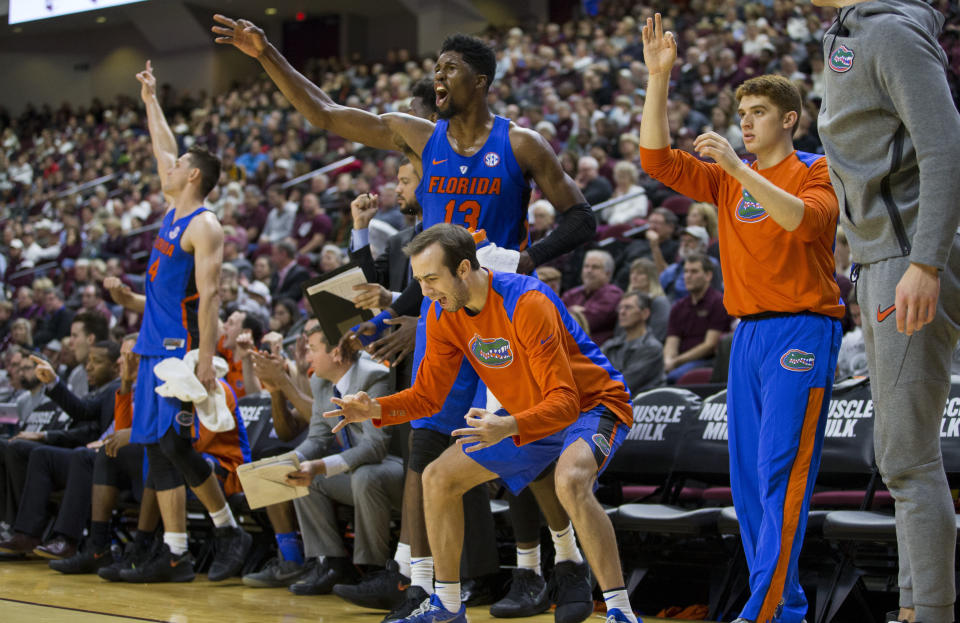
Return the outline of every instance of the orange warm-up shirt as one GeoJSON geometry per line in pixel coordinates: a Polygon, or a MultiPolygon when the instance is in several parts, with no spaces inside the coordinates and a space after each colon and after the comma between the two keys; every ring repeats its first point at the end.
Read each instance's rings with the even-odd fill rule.
{"type": "Polygon", "coordinates": [[[755,162],[750,167],[778,187],[804,201],[804,216],[796,230],[789,232],[776,223],[740,183],[716,164],[704,162],[685,152],[668,148],[653,150],[640,148],[643,169],[652,177],[693,200],[713,203],[718,207],[720,251],[724,282],[724,304],[729,314],[739,317],[766,312],[813,312],[840,319],[845,313],[836,279],[833,250],[839,213],[838,202],[830,181],[825,156],[795,151],[777,165],[759,170],[755,162]]]}
{"type": "Polygon", "coordinates": [[[443,311],[435,302],[430,305],[426,322],[427,348],[412,388],[378,400],[383,418],[373,422],[378,425],[396,424],[438,412],[454,382],[464,357],[508,413],[516,417],[519,433],[513,440],[520,445],[544,438],[569,426],[583,413],[602,403],[629,427],[633,422],[632,408],[625,380],[567,312],[564,305],[549,288],[535,278],[509,273],[490,272],[488,278],[488,294],[483,310],[473,315],[464,308],[454,313],[443,311]]]}
{"type": "MultiPolygon", "coordinates": [[[[192,443],[196,451],[212,458],[226,471],[226,476],[217,474],[227,497],[243,490],[236,472],[238,466],[251,460],[249,443],[244,425],[237,408],[237,399],[227,382],[220,378],[225,394],[227,406],[235,418],[236,425],[232,430],[217,433],[205,428],[196,416],[191,431],[192,443]]],[[[118,390],[115,397],[114,420],[115,431],[132,427],[134,391],[122,395],[118,390]]]]}
{"type": "Polygon", "coordinates": [[[217,344],[217,354],[223,358],[228,365],[228,372],[224,377],[228,384],[232,387],[237,398],[241,398],[245,396],[245,389],[243,381],[243,370],[242,361],[238,360],[234,361],[233,351],[224,347],[225,336],[221,336],[217,344]]]}

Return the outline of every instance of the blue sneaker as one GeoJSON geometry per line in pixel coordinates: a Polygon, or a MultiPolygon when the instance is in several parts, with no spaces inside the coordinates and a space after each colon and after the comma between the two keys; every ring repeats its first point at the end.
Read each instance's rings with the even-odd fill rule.
{"type": "Polygon", "coordinates": [[[446,610],[439,598],[436,594],[433,594],[406,618],[396,623],[468,623],[466,613],[465,604],[461,604],[459,611],[455,613],[446,610]]]}
{"type": "MultiPolygon", "coordinates": [[[[607,611],[607,617],[604,623],[633,623],[620,609],[612,608],[607,611]]],[[[637,616],[637,622],[642,623],[641,619],[637,616]]]]}

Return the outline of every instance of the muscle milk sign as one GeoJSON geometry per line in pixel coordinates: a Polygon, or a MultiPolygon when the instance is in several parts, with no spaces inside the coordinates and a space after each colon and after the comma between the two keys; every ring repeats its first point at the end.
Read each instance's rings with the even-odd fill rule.
{"type": "Polygon", "coordinates": [[[940,433],[941,438],[956,438],[960,437],[960,384],[953,383],[945,406],[940,433]]]}

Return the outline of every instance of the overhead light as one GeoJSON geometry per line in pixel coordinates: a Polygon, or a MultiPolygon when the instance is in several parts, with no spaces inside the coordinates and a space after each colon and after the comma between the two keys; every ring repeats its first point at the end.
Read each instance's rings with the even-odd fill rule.
{"type": "Polygon", "coordinates": [[[273,7],[269,8],[265,8],[265,14],[268,15],[275,15],[278,13],[278,9],[273,7]]]}
{"type": "Polygon", "coordinates": [[[104,16],[98,16],[95,21],[101,24],[106,22],[107,20],[108,19],[104,16]]]}

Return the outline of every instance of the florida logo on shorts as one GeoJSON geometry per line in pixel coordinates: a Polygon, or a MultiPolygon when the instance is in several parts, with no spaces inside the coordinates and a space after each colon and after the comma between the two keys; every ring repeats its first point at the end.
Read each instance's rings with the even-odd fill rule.
{"type": "Polygon", "coordinates": [[[798,372],[805,372],[813,369],[815,360],[814,354],[805,352],[798,349],[790,349],[781,356],[780,365],[787,370],[798,372]]]}
{"type": "Polygon", "coordinates": [[[181,427],[185,428],[189,428],[193,425],[194,417],[193,412],[183,410],[177,413],[176,417],[176,421],[181,427]]]}
{"type": "Polygon", "coordinates": [[[852,67],[855,56],[853,50],[842,44],[831,56],[829,64],[830,69],[838,73],[844,73],[850,70],[852,67]]]}
{"type": "Polygon", "coordinates": [[[607,439],[600,433],[596,433],[591,438],[594,443],[604,456],[609,456],[611,451],[611,447],[607,439]]]}
{"type": "Polygon", "coordinates": [[[492,368],[502,368],[511,364],[513,360],[513,356],[509,340],[502,338],[495,338],[485,339],[475,334],[469,343],[469,347],[472,354],[482,365],[492,368]]]}
{"type": "Polygon", "coordinates": [[[492,168],[497,166],[500,162],[500,158],[498,154],[494,152],[489,152],[484,155],[483,161],[485,165],[492,168]]]}
{"type": "Polygon", "coordinates": [[[754,223],[759,222],[767,218],[768,214],[755,198],[744,188],[742,192],[742,197],[736,209],[736,217],[739,221],[747,223],[754,223]]]}

